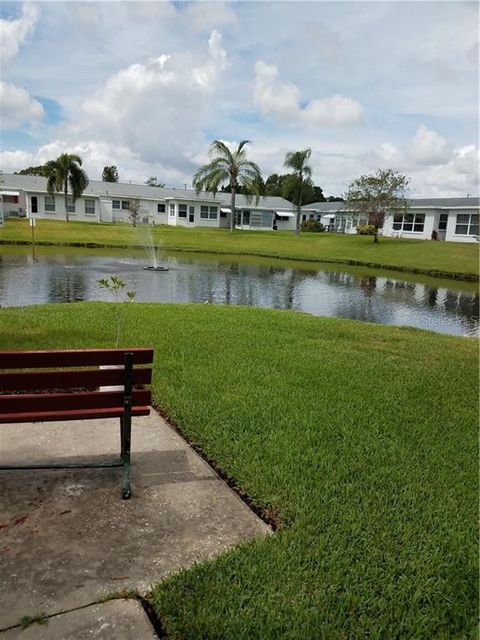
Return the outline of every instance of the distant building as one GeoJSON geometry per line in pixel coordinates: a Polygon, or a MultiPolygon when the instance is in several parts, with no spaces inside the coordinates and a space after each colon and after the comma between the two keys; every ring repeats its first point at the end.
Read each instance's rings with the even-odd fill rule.
{"type": "MultiPolygon", "coordinates": [[[[203,192],[197,195],[194,190],[153,187],[144,185],[90,181],[83,195],[75,201],[69,199],[68,210],[70,220],[106,222],[129,222],[129,201],[135,199],[139,201],[139,222],[143,223],[198,227],[226,228],[230,226],[230,193],[219,192],[215,195],[203,192]]],[[[3,195],[3,212],[5,216],[30,217],[61,220],[66,218],[64,196],[60,193],[50,196],[47,191],[47,180],[43,177],[3,173],[0,191],[3,195]]],[[[270,230],[276,227],[280,230],[295,229],[295,213],[291,203],[280,197],[261,197],[257,203],[254,198],[249,201],[242,195],[236,195],[235,224],[238,229],[270,230]]]]}
{"type": "MultiPolygon", "coordinates": [[[[381,235],[417,239],[431,239],[435,237],[439,240],[462,242],[479,242],[479,223],[480,201],[479,197],[468,197],[464,198],[451,198],[409,199],[409,213],[386,214],[381,235]]],[[[319,220],[325,227],[337,232],[354,234],[358,225],[363,224],[368,224],[368,217],[348,210],[344,202],[320,202],[307,205],[302,208],[302,221],[310,219],[319,220]]]]}

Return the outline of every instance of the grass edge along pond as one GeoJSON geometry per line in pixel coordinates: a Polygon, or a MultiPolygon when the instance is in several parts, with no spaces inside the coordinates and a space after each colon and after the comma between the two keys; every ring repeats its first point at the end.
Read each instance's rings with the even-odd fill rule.
{"type": "MultiPolygon", "coordinates": [[[[332,262],[425,274],[430,276],[470,280],[477,280],[479,272],[478,244],[428,241],[402,238],[382,238],[378,245],[373,244],[371,237],[346,234],[322,233],[303,233],[299,238],[292,232],[236,231],[232,234],[227,229],[191,228],[161,225],[153,227],[153,240],[158,247],[168,250],[257,256],[317,262],[332,262]]],[[[37,220],[35,235],[37,244],[92,247],[118,247],[125,248],[142,246],[141,235],[131,224],[111,223],[70,222],[45,220],[37,220]]],[[[0,227],[0,243],[27,244],[31,242],[31,231],[27,220],[7,219],[4,228],[0,227]]]]}
{"type": "MultiPolygon", "coordinates": [[[[477,341],[423,331],[313,316],[296,312],[206,305],[123,304],[124,320],[121,345],[155,347],[153,390],[155,401],[196,445],[245,492],[259,509],[274,510],[283,524],[272,537],[244,545],[160,583],[153,591],[154,605],[171,639],[193,640],[312,639],[400,638],[445,639],[475,637],[477,614],[477,341]]],[[[1,309],[0,349],[109,347],[113,344],[114,308],[106,302],[1,309]]]]}

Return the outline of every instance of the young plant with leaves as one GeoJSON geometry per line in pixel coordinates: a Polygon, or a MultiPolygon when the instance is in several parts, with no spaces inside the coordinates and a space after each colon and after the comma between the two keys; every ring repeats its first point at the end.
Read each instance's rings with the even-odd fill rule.
{"type": "MultiPolygon", "coordinates": [[[[115,275],[113,275],[109,278],[96,280],[99,287],[108,291],[112,295],[115,304],[114,306],[116,318],[116,335],[115,348],[118,348],[119,344],[121,323],[122,318],[120,300],[120,294],[126,286],[126,284],[122,279],[115,275]]],[[[136,291],[132,290],[126,292],[123,302],[127,303],[133,301],[136,295],[136,291]]]]}

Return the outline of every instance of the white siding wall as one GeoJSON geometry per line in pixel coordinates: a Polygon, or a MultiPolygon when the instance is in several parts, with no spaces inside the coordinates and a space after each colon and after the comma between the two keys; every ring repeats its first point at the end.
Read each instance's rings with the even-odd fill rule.
{"type": "Polygon", "coordinates": [[[112,203],[111,199],[103,199],[103,198],[99,200],[99,214],[101,222],[112,222],[113,220],[112,207],[112,203]]]}
{"type": "Polygon", "coordinates": [[[277,220],[276,222],[278,230],[283,230],[281,231],[290,230],[295,230],[296,226],[296,216],[289,218],[282,218],[277,220]]]}
{"type": "MultiPolygon", "coordinates": [[[[49,194],[27,193],[25,203],[27,216],[42,219],[51,219],[66,220],[64,195],[53,195],[54,207],[55,211],[46,211],[46,200],[50,200],[49,194]],[[32,198],[37,198],[37,212],[32,211],[32,198]]],[[[70,220],[85,221],[98,221],[100,214],[100,206],[98,198],[86,196],[82,196],[75,201],[75,211],[70,211],[69,216],[70,220]],[[85,200],[93,201],[95,211],[93,214],[85,213],[85,200]]]]}

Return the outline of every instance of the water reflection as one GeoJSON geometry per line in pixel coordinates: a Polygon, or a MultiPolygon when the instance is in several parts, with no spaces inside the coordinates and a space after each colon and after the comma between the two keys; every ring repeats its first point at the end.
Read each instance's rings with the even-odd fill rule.
{"type": "Polygon", "coordinates": [[[64,271],[52,270],[49,275],[48,286],[48,302],[56,303],[59,302],[75,302],[87,299],[86,292],[87,291],[85,274],[80,271],[64,271]]]}
{"type": "Polygon", "coordinates": [[[73,302],[79,300],[108,299],[108,294],[97,286],[97,279],[118,274],[137,294],[138,301],[183,302],[208,302],[214,304],[235,304],[307,311],[316,315],[335,316],[385,324],[408,325],[459,335],[474,335],[478,332],[479,294],[444,286],[441,280],[436,280],[434,285],[408,281],[392,276],[376,275],[360,269],[347,271],[327,266],[322,270],[304,270],[276,264],[246,262],[183,256],[164,256],[162,262],[171,268],[168,272],[148,273],[142,270],[145,259],[130,255],[106,256],[91,252],[87,253],[37,252],[36,260],[32,259],[31,251],[0,256],[0,305],[19,305],[50,302],[73,302]]]}

